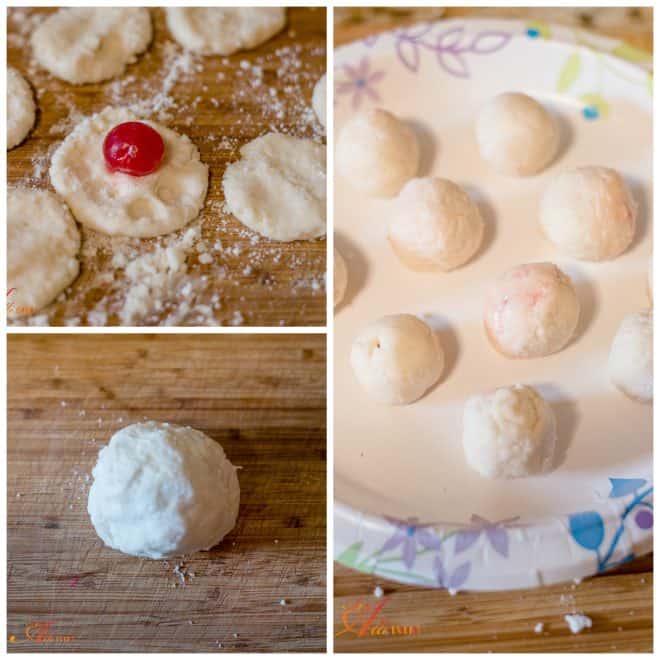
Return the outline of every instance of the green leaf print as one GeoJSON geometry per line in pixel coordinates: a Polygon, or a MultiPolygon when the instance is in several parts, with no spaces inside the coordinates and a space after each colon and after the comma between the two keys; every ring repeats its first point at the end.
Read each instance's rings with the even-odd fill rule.
{"type": "Polygon", "coordinates": [[[349,567],[353,567],[357,562],[359,555],[363,545],[363,541],[359,541],[354,543],[348,547],[341,553],[337,559],[338,562],[349,567]]]}
{"type": "Polygon", "coordinates": [[[626,43],[622,42],[612,50],[613,54],[621,58],[634,63],[647,62],[652,62],[652,55],[645,51],[637,48],[626,43]]]}
{"type": "Polygon", "coordinates": [[[560,72],[556,87],[558,92],[566,92],[575,82],[580,75],[581,63],[580,54],[576,52],[569,56],[560,72]]]}

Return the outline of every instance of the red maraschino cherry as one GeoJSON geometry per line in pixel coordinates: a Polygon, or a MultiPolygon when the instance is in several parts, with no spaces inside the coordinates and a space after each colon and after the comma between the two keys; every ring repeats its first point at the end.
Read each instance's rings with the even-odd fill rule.
{"type": "Polygon", "coordinates": [[[150,174],[157,170],[163,158],[165,148],[163,140],[159,133],[147,124],[133,121],[120,124],[113,128],[107,135],[103,144],[104,157],[108,168],[114,172],[120,172],[138,177],[150,174]]]}

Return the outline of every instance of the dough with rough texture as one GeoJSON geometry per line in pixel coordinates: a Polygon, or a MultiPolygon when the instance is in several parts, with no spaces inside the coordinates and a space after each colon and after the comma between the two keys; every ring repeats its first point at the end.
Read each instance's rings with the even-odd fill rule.
{"type": "Polygon", "coordinates": [[[392,197],[399,193],[404,184],[418,173],[420,158],[420,147],[416,136],[412,129],[390,112],[379,108],[372,108],[358,113],[347,122],[339,133],[336,151],[336,162],[338,171],[354,187],[374,197],[392,197]]]}
{"type": "Polygon", "coordinates": [[[602,167],[582,167],[561,174],[551,182],[542,197],[540,208],[540,220],[542,228],[547,238],[566,254],[578,259],[597,261],[612,259],[623,253],[634,239],[638,206],[622,178],[615,170],[602,167]]]}
{"type": "Polygon", "coordinates": [[[466,263],[476,252],[482,242],[484,226],[478,207],[461,187],[448,180],[430,177],[414,179],[406,184],[392,204],[392,217],[389,227],[388,239],[395,252],[404,264],[413,270],[422,271],[436,270],[449,271],[466,263]]]}
{"type": "Polygon", "coordinates": [[[533,263],[518,266],[504,273],[489,287],[485,304],[484,322],[488,337],[496,349],[504,355],[514,358],[533,358],[545,356],[559,351],[570,341],[577,327],[580,307],[571,279],[552,263],[533,263]]]}
{"type": "Polygon", "coordinates": [[[441,378],[444,367],[444,352],[436,335],[427,324],[411,314],[398,314],[383,317],[364,328],[355,339],[351,347],[350,362],[356,377],[373,400],[390,405],[402,405],[411,403],[418,399],[441,378]]]}
{"type": "Polygon", "coordinates": [[[503,174],[517,176],[525,176],[537,173],[546,167],[554,158],[559,148],[560,138],[559,129],[554,119],[543,106],[531,97],[521,93],[504,93],[495,97],[480,111],[476,123],[476,136],[482,158],[486,161],[497,171],[503,174]]]}
{"type": "Polygon", "coordinates": [[[348,280],[348,273],[346,263],[340,252],[334,247],[334,307],[337,307],[343,300],[346,292],[348,280]]]}
{"type": "Polygon", "coordinates": [[[34,125],[36,116],[36,106],[32,89],[23,76],[16,69],[9,67],[7,71],[7,149],[9,150],[18,145],[24,140],[34,125]]]}
{"type": "Polygon", "coordinates": [[[92,473],[94,480],[89,493],[88,510],[94,529],[106,545],[127,554],[155,559],[185,555],[213,548],[235,527],[239,509],[240,489],[235,467],[228,460],[221,446],[203,433],[189,427],[150,421],[130,425],[118,431],[101,451],[92,473]]]}
{"type": "Polygon", "coordinates": [[[317,117],[320,123],[326,128],[326,108],[327,84],[326,75],[324,74],[316,83],[313,91],[312,106],[317,117]]]}
{"type": "Polygon", "coordinates": [[[34,57],[41,66],[55,76],[71,83],[79,84],[100,82],[123,74],[127,65],[136,61],[139,54],[146,50],[152,38],[152,28],[149,10],[145,8],[76,7],[60,9],[46,18],[36,29],[32,35],[31,40],[34,57]]]}
{"type": "Polygon", "coordinates": [[[617,387],[629,397],[642,402],[653,401],[653,313],[649,311],[629,315],[623,319],[611,346],[608,363],[608,369],[611,380],[617,387]]]}
{"type": "Polygon", "coordinates": [[[278,133],[269,133],[244,145],[240,151],[241,159],[227,166],[223,179],[223,189],[228,210],[247,227],[270,239],[285,242],[317,238],[326,234],[326,150],[324,146],[308,139],[301,139],[278,133]]]}
{"type": "Polygon", "coordinates": [[[254,48],[267,41],[283,29],[286,23],[286,9],[281,7],[172,7],[166,9],[167,25],[173,37],[186,49],[208,55],[230,55],[238,51],[254,48]]]}
{"type": "Polygon", "coordinates": [[[80,223],[105,234],[138,237],[152,237],[169,233],[181,228],[197,217],[205,200],[208,183],[208,168],[200,159],[199,151],[189,138],[154,122],[140,119],[127,110],[120,108],[106,108],[102,112],[82,120],[56,150],[51,161],[50,176],[53,187],[64,198],[75,217],[80,223]],[[154,173],[139,177],[108,170],[103,153],[103,142],[108,132],[117,125],[129,121],[142,121],[158,131],[165,144],[165,153],[161,165],[154,173]]]}
{"type": "Polygon", "coordinates": [[[8,318],[17,318],[35,313],[51,302],[77,277],[79,270],[78,254],[81,241],[77,226],[65,204],[49,191],[17,188],[9,188],[7,194],[7,245],[8,267],[7,272],[8,300],[8,318]]]}
{"type": "Polygon", "coordinates": [[[549,405],[533,388],[523,385],[497,388],[493,393],[474,396],[467,401],[464,409],[463,432],[463,445],[467,463],[482,476],[493,479],[502,479],[522,477],[547,471],[551,466],[556,444],[556,423],[554,413],[549,405]]]}

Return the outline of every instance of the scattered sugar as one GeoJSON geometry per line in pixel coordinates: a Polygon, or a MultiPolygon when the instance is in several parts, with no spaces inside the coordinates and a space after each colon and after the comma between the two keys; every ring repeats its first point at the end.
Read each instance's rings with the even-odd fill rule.
{"type": "Polygon", "coordinates": [[[377,598],[381,598],[384,596],[384,592],[383,588],[379,585],[378,585],[374,588],[373,595],[377,598]]]}
{"type": "Polygon", "coordinates": [[[534,631],[536,634],[540,634],[543,633],[544,629],[544,623],[542,622],[538,622],[534,627],[534,631]]]}
{"type": "Polygon", "coordinates": [[[578,634],[586,628],[592,628],[592,620],[586,615],[578,613],[564,615],[564,618],[572,634],[578,634]]]}

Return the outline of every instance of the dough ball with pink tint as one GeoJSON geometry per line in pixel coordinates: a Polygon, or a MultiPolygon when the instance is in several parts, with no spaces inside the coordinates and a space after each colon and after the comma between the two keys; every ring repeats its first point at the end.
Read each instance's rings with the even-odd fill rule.
{"type": "Polygon", "coordinates": [[[411,403],[419,398],[440,379],[444,366],[444,352],[436,335],[427,324],[411,314],[397,314],[383,317],[371,323],[360,332],[352,344],[350,362],[357,379],[372,399],[388,405],[402,405],[411,403]]]}
{"type": "Polygon", "coordinates": [[[517,266],[500,276],[490,287],[487,294],[484,316],[485,329],[492,344],[503,355],[513,358],[533,358],[545,356],[559,351],[567,345],[576,330],[580,309],[578,298],[570,278],[552,263],[531,263],[517,266]]]}
{"type": "Polygon", "coordinates": [[[392,218],[390,223],[388,237],[394,251],[402,262],[411,269],[416,271],[451,270],[463,265],[473,257],[482,242],[484,225],[479,209],[462,188],[453,182],[444,179],[429,177],[413,179],[407,183],[392,204],[392,218]]]}
{"type": "Polygon", "coordinates": [[[351,118],[340,131],[336,151],[336,161],[338,172],[355,188],[375,197],[394,197],[407,181],[416,175],[419,167],[420,150],[417,138],[411,128],[393,114],[380,108],[373,108],[360,112],[351,118]]]}
{"type": "Polygon", "coordinates": [[[602,167],[581,167],[561,174],[551,182],[542,197],[540,208],[540,220],[543,231],[549,240],[564,253],[578,259],[590,261],[599,261],[612,259],[624,253],[634,239],[638,206],[622,177],[613,169],[602,167]]]}
{"type": "Polygon", "coordinates": [[[482,158],[486,161],[497,171],[503,174],[517,176],[525,176],[535,174],[545,168],[554,158],[558,150],[560,139],[558,126],[551,114],[538,102],[530,96],[520,93],[503,93],[492,99],[479,113],[476,123],[476,136],[482,158]]]}

